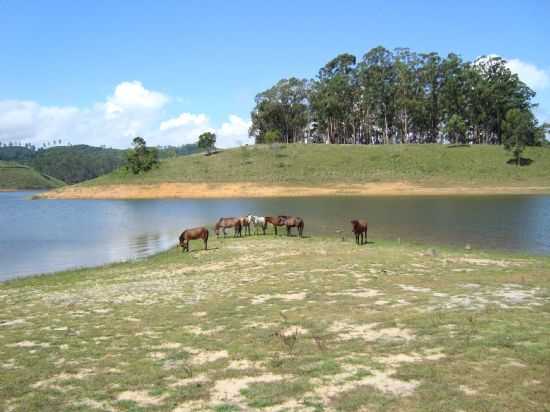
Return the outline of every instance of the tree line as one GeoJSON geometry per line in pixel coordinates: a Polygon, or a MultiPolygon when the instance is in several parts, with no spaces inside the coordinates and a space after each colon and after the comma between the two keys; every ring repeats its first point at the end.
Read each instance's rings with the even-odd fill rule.
{"type": "Polygon", "coordinates": [[[483,144],[503,144],[508,137],[506,133],[514,119],[521,118],[521,136],[525,145],[540,145],[544,140],[546,126],[539,125],[533,113],[535,92],[507,68],[506,61],[499,57],[484,57],[470,62],[453,53],[444,58],[436,53],[417,53],[403,47],[391,51],[383,47],[376,47],[367,52],[361,59],[346,53],[337,56],[320,69],[316,78],[310,80],[294,78],[282,79],[269,89],[257,95],[251,116],[252,124],[248,134],[258,143],[282,142],[287,143],[304,142],[315,143],[363,144],[420,143],[483,144]]]}

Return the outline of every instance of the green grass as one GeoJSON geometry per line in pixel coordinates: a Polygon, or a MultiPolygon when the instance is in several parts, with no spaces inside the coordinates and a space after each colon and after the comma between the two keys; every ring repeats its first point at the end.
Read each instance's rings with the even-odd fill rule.
{"type": "Polygon", "coordinates": [[[243,239],[212,240],[209,251],[198,250],[199,242],[191,242],[192,253],[184,254],[175,248],[144,260],[10,281],[0,285],[0,410],[30,411],[53,410],[185,411],[324,410],[355,411],[449,410],[488,411],[547,410],[550,403],[550,333],[550,258],[436,247],[435,255],[427,246],[380,241],[359,248],[349,239],[257,236],[243,239]]]}
{"type": "Polygon", "coordinates": [[[65,183],[57,179],[40,173],[30,167],[22,165],[16,163],[0,161],[0,190],[19,190],[42,189],[49,189],[63,186],[65,183]]]}
{"type": "Polygon", "coordinates": [[[192,155],[163,161],[159,169],[137,176],[120,170],[87,182],[83,185],[126,184],[150,184],[166,182],[251,182],[285,184],[314,185],[349,183],[406,181],[412,183],[436,186],[445,186],[450,184],[471,185],[548,185],[548,172],[550,168],[550,148],[544,147],[527,149],[523,156],[534,161],[530,166],[517,167],[507,164],[509,156],[501,146],[478,145],[474,146],[452,147],[441,145],[388,145],[384,146],[342,145],[279,145],[274,147],[266,146],[249,146],[223,151],[212,156],[192,155]]]}

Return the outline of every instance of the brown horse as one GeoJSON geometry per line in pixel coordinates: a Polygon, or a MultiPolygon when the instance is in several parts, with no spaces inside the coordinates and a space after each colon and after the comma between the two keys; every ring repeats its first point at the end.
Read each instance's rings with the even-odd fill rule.
{"type": "Polygon", "coordinates": [[[251,223],[250,219],[246,216],[238,218],[240,219],[241,227],[244,228],[244,234],[250,236],[251,234],[251,232],[250,227],[251,223]]]}
{"type": "Polygon", "coordinates": [[[232,227],[234,228],[234,238],[238,235],[241,236],[241,231],[242,227],[241,223],[240,218],[230,217],[232,218],[225,218],[221,217],[218,221],[215,226],[215,232],[217,237],[219,237],[220,229],[221,229],[225,239],[226,233],[226,229],[232,227]]]}
{"type": "Polygon", "coordinates": [[[288,216],[280,215],[275,217],[273,216],[266,216],[265,218],[266,226],[268,223],[272,224],[274,229],[275,235],[277,235],[277,227],[280,226],[285,226],[286,222],[286,220],[288,216]]]}
{"type": "Polygon", "coordinates": [[[351,221],[352,227],[352,231],[355,235],[356,243],[362,245],[363,243],[363,234],[364,236],[365,245],[367,243],[367,240],[368,223],[367,220],[353,220],[351,221]]]}
{"type": "Polygon", "coordinates": [[[204,250],[207,250],[207,244],[208,240],[209,232],[206,228],[202,227],[196,227],[198,228],[187,229],[182,232],[179,238],[179,244],[182,248],[182,252],[189,251],[189,241],[196,239],[202,239],[204,242],[204,250]]]}
{"type": "Polygon", "coordinates": [[[302,218],[298,217],[288,217],[285,219],[285,223],[287,230],[287,236],[291,236],[291,230],[292,226],[297,228],[299,237],[302,237],[302,235],[304,227],[304,222],[302,218]]]}

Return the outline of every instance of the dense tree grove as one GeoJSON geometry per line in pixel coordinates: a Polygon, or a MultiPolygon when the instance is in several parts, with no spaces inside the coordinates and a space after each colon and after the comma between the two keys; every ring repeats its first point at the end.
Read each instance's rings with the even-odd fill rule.
{"type": "Polygon", "coordinates": [[[368,51],[360,60],[350,54],[340,54],[322,67],[314,80],[304,80],[293,78],[280,80],[275,86],[255,96],[256,106],[251,114],[252,124],[248,134],[259,144],[278,137],[281,142],[291,143],[295,142],[364,144],[413,143],[444,143],[461,144],[472,143],[503,144],[503,124],[509,111],[514,110],[521,113],[523,131],[528,145],[540,144],[544,139],[544,129],[538,125],[532,111],[535,93],[506,67],[506,62],[498,57],[484,57],[472,62],[463,61],[456,53],[443,58],[436,53],[419,54],[407,49],[387,50],[381,46],[368,51]]]}

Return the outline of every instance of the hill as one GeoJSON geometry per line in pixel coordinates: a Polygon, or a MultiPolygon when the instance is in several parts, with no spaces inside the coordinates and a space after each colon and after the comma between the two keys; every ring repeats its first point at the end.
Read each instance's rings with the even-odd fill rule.
{"type": "Polygon", "coordinates": [[[449,194],[460,193],[517,193],[550,191],[550,149],[545,147],[529,147],[523,155],[532,162],[529,166],[517,167],[507,163],[509,157],[500,146],[482,145],[463,146],[429,145],[256,145],[227,150],[208,156],[200,154],[163,160],[159,168],[145,174],[134,175],[122,169],[49,195],[51,197],[143,198],[154,197],[204,197],[269,196],[316,194],[429,194],[433,192],[449,194]]]}
{"type": "MultiPolygon", "coordinates": [[[[0,160],[11,161],[30,166],[40,172],[56,178],[70,184],[78,183],[87,180],[112,172],[124,164],[126,156],[126,150],[108,148],[85,145],[73,145],[71,146],[56,146],[37,150],[33,147],[17,146],[8,146],[0,147],[0,160]]],[[[199,150],[196,144],[189,144],[176,147],[170,146],[159,148],[159,156],[163,159],[190,154],[199,150]]]]}
{"type": "Polygon", "coordinates": [[[0,161],[0,190],[15,190],[38,189],[48,189],[55,188],[65,185],[62,181],[47,175],[39,173],[31,167],[10,162],[6,162],[0,161]]]}

